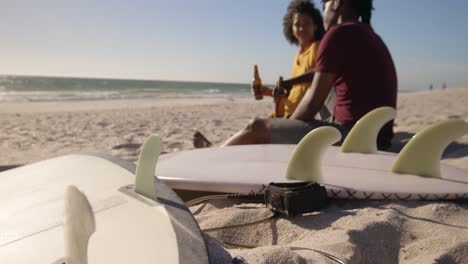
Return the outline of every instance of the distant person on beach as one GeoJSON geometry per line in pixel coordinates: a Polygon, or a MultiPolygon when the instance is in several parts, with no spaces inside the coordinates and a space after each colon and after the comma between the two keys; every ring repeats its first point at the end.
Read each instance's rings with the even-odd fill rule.
{"type": "MultiPolygon", "coordinates": [[[[325,33],[323,25],[323,19],[319,10],[308,0],[294,0],[289,5],[286,13],[283,19],[283,32],[289,43],[299,46],[299,50],[294,58],[291,76],[291,79],[285,80],[281,83],[281,87],[289,92],[278,102],[281,109],[281,115],[276,117],[289,117],[294,111],[310,86],[312,81],[314,72],[313,69],[316,65],[317,56],[319,44],[325,33]]],[[[207,147],[212,144],[198,131],[196,131],[193,139],[195,147],[207,147]]],[[[273,96],[275,89],[279,89],[280,87],[270,88],[262,85],[261,92],[264,96],[273,96]]],[[[327,119],[331,117],[330,109],[324,107],[320,113],[320,119],[327,119]]],[[[267,116],[274,119],[275,116],[275,110],[267,116]]],[[[330,94],[329,101],[333,101],[333,93],[330,94]]]]}
{"type": "MultiPolygon", "coordinates": [[[[388,49],[379,36],[375,33],[370,24],[373,7],[372,0],[323,0],[324,16],[324,26],[327,31],[319,46],[317,61],[311,88],[307,90],[302,100],[289,118],[254,119],[248,125],[225,142],[222,146],[252,144],[296,144],[310,131],[321,126],[333,126],[339,129],[344,136],[360,118],[373,109],[384,106],[396,107],[397,95],[397,79],[396,72],[392,58],[388,49]],[[335,89],[334,121],[330,123],[313,119],[322,106],[332,87],[335,89]]],[[[382,150],[390,147],[393,136],[393,120],[384,126],[378,136],[378,148],[382,150]]]]}

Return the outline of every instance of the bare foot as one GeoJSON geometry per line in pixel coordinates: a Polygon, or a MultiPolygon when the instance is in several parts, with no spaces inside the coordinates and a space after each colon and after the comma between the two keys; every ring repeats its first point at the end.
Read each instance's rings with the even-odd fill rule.
{"type": "Polygon", "coordinates": [[[201,133],[200,133],[197,129],[193,135],[193,146],[196,148],[204,148],[211,147],[212,145],[212,143],[201,133]]]}

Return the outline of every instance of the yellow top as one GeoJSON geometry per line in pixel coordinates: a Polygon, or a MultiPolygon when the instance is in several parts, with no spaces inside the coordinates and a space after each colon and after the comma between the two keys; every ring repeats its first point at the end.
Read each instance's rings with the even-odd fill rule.
{"type": "MultiPolygon", "coordinates": [[[[317,52],[318,54],[319,41],[314,41],[303,53],[299,52],[295,55],[291,76],[293,78],[303,74],[308,71],[314,68],[316,64],[317,52]]],[[[287,117],[293,113],[301,100],[305,94],[306,90],[310,87],[311,83],[303,83],[294,85],[291,90],[287,99],[282,102],[284,105],[284,116],[287,117]]],[[[274,115],[274,111],[270,116],[273,117],[274,115]]]]}
{"type": "MultiPolygon", "coordinates": [[[[292,78],[296,77],[303,74],[308,71],[309,71],[315,67],[319,44],[319,41],[315,41],[317,42],[312,43],[309,48],[302,53],[298,52],[294,58],[293,67],[291,75],[292,78]]],[[[284,110],[285,108],[285,116],[292,114],[305,94],[307,89],[310,87],[311,83],[305,83],[297,84],[293,86],[285,103],[284,110]]]]}

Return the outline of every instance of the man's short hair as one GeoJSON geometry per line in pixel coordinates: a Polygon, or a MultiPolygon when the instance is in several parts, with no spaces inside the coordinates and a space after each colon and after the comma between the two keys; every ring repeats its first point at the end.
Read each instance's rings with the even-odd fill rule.
{"type": "Polygon", "coordinates": [[[373,8],[373,0],[350,0],[350,5],[360,19],[362,23],[370,24],[371,17],[373,8]]]}

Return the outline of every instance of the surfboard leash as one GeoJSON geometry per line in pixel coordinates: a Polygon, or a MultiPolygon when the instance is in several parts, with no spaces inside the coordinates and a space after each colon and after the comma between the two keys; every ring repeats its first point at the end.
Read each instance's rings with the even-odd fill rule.
{"type": "Polygon", "coordinates": [[[271,210],[276,213],[290,217],[316,211],[325,207],[329,204],[326,188],[316,183],[308,182],[294,182],[292,183],[270,183],[262,193],[238,194],[240,193],[213,195],[205,196],[194,199],[187,202],[187,206],[192,206],[209,200],[232,199],[244,202],[263,203],[271,210]]]}
{"type": "Polygon", "coordinates": [[[202,203],[209,200],[219,200],[228,199],[229,194],[222,194],[218,195],[212,195],[204,196],[190,200],[186,202],[186,206],[189,207],[202,203]]]}

